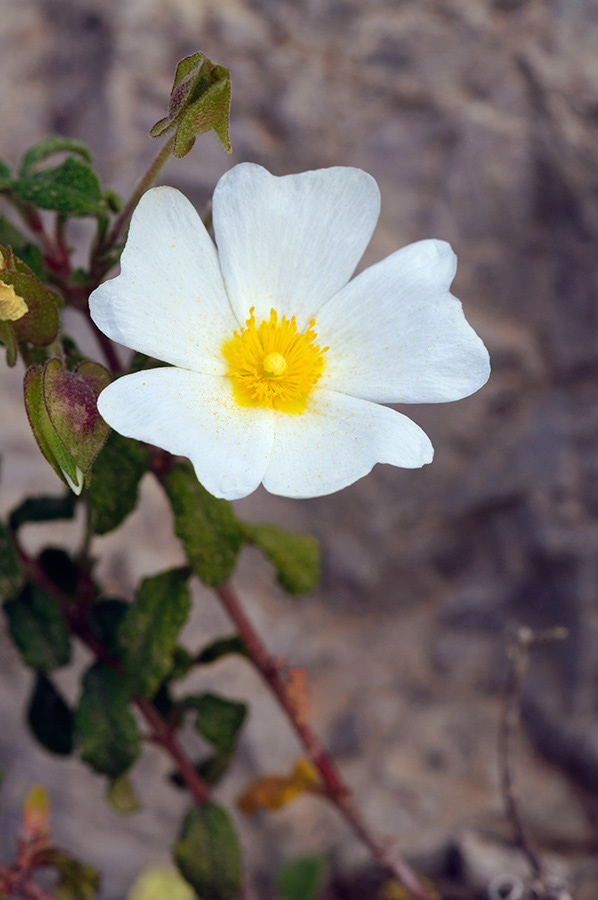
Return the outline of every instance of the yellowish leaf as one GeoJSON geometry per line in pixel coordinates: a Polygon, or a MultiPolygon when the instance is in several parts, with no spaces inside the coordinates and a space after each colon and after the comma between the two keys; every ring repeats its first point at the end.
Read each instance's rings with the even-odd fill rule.
{"type": "Polygon", "coordinates": [[[273,810],[282,808],[304,793],[321,793],[320,779],[318,771],[311,761],[304,756],[297,760],[293,769],[289,775],[277,774],[267,775],[254,781],[238,800],[238,806],[241,811],[248,815],[254,814],[259,808],[273,810]]]}

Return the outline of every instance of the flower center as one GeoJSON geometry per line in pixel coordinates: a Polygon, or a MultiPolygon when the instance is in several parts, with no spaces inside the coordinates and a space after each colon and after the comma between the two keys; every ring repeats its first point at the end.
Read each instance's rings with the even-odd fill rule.
{"type": "Polygon", "coordinates": [[[290,413],[300,413],[304,411],[310,394],[322,374],[327,347],[322,349],[316,344],[315,319],[311,320],[307,329],[303,333],[298,332],[295,317],[288,319],[284,316],[279,320],[276,310],[271,310],[269,318],[256,325],[253,306],[244,328],[234,332],[234,336],[223,344],[222,353],[228,365],[227,376],[231,379],[235,399],[241,406],[262,406],[290,413]]]}

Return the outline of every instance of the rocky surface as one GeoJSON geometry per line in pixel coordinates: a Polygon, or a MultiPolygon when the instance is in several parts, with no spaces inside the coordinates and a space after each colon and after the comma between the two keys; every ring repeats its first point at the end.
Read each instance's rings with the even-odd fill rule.
{"type": "MultiPolygon", "coordinates": [[[[509,623],[568,627],[568,640],[535,652],[524,696],[528,742],[521,747],[522,807],[540,845],[570,863],[587,852],[598,798],[597,678],[598,668],[598,322],[596,249],[598,236],[598,9],[592,0],[374,0],[179,0],[79,1],[33,0],[3,4],[0,40],[0,155],[15,164],[23,150],[52,130],[90,142],[106,182],[125,192],[157,151],[146,132],[163,113],[176,60],[198,48],[231,69],[233,82],[232,158],[208,135],[184,161],[169,163],[162,180],[182,188],[199,207],[207,201],[219,175],[239,160],[256,160],[278,174],[334,164],[361,165],[377,178],[383,195],[382,217],[364,265],[413,240],[434,235],[451,241],[461,261],[454,289],[491,352],[494,375],[485,389],[460,403],[405,410],[430,434],[436,449],[434,465],[413,473],[384,467],[337,496],[295,503],[258,492],[238,505],[240,514],[311,531],[323,540],[325,569],[321,589],[309,599],[291,603],[272,588],[264,563],[247,553],[238,579],[251,613],[272,648],[310,672],[315,724],[334,750],[373,824],[396,837],[402,850],[428,858],[446,845],[462,847],[470,869],[484,873],[485,855],[460,839],[465,832],[506,837],[495,767],[495,736],[506,669],[504,636],[509,623]]],[[[132,820],[119,820],[102,804],[103,784],[76,763],[53,760],[26,741],[21,710],[29,681],[5,640],[0,645],[2,731],[0,764],[6,775],[0,806],[2,846],[9,846],[23,794],[34,779],[52,790],[58,839],[105,871],[103,900],[117,900],[142,866],[164,860],[181,808],[181,798],[159,782],[167,764],[148,752],[137,776],[147,809],[132,820]]],[[[324,846],[342,869],[365,857],[333,814],[306,798],[284,812],[241,825],[258,897],[271,896],[267,873],[286,855],[324,846]]],[[[252,701],[252,715],[236,772],[222,785],[221,797],[230,801],[253,774],[287,768],[297,749],[275,709],[248,671],[226,662],[219,686],[252,701]]],[[[102,571],[118,591],[131,592],[137,577],[181,558],[156,524],[165,514],[164,500],[148,479],[140,509],[117,536],[101,540],[102,571]]],[[[54,490],[55,480],[27,434],[18,372],[2,375],[2,509],[8,509],[26,490],[54,490]]],[[[202,593],[188,639],[196,643],[228,628],[209,596],[202,593]]],[[[580,876],[576,897],[591,898],[598,889],[580,876]]]]}

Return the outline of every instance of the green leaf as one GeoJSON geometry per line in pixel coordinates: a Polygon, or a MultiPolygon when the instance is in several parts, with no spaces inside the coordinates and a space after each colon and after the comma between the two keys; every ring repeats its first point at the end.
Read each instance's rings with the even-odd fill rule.
{"type": "Polygon", "coordinates": [[[310,592],[317,586],[320,575],[320,549],[318,541],[313,537],[283,530],[271,525],[252,525],[245,523],[244,528],[247,540],[259,547],[276,568],[278,582],[289,594],[296,595],[310,592]]]}
{"type": "Polygon", "coordinates": [[[69,663],[71,658],[71,644],[69,631],[57,601],[40,587],[33,584],[27,584],[16,598],[7,601],[3,606],[8,618],[10,632],[27,666],[41,672],[47,672],[69,663]]]}
{"type": "Polygon", "coordinates": [[[181,541],[192,569],[206,584],[215,587],[225,582],[233,572],[243,540],[243,530],[229,503],[224,500],[214,498],[198,481],[191,465],[181,464],[172,468],[166,477],[165,486],[175,517],[175,532],[181,541]]]}
{"type": "Polygon", "coordinates": [[[183,679],[188,675],[196,661],[194,657],[185,647],[179,645],[174,648],[171,668],[167,676],[167,681],[174,681],[183,679]]]}
{"type": "Polygon", "coordinates": [[[142,807],[141,803],[130,779],[127,774],[123,774],[118,777],[110,781],[107,793],[107,800],[111,808],[122,815],[130,815],[140,811],[142,807]]]}
{"type": "Polygon", "coordinates": [[[73,730],[73,716],[72,712],[52,682],[45,675],[38,673],[34,690],[31,697],[27,713],[27,717],[30,728],[40,744],[52,753],[60,755],[69,755],[73,750],[74,743],[73,730]]]}
{"type": "Polygon", "coordinates": [[[39,208],[55,211],[64,215],[80,217],[91,216],[102,217],[106,216],[106,207],[98,177],[88,165],[73,157],[69,157],[57,167],[34,172],[28,172],[12,183],[12,190],[25,201],[39,208]]]}
{"type": "Polygon", "coordinates": [[[278,894],[278,900],[317,900],[323,887],[326,874],[327,864],[326,857],[317,855],[298,858],[288,862],[281,866],[277,874],[276,883],[278,894]]]}
{"type": "Polygon", "coordinates": [[[81,572],[79,567],[68,553],[61,548],[47,547],[41,553],[38,558],[40,565],[48,579],[65,594],[73,597],[77,594],[81,572]]]}
{"type": "Polygon", "coordinates": [[[76,501],[73,494],[70,492],[62,496],[43,496],[29,497],[10,514],[10,524],[12,529],[16,530],[26,523],[35,523],[58,520],[69,520],[74,517],[76,501]]]}
{"type": "Polygon", "coordinates": [[[95,636],[106,649],[111,657],[118,658],[120,651],[118,632],[122,621],[130,605],[122,600],[110,598],[97,602],[88,613],[88,625],[95,636]]]}
{"type": "Polygon", "coordinates": [[[6,600],[13,596],[21,589],[23,582],[23,575],[21,571],[11,535],[8,529],[0,521],[0,600],[6,600]]]}
{"type": "Polygon", "coordinates": [[[75,723],[81,750],[81,758],[97,772],[116,778],[131,767],[140,752],[140,738],[136,722],[129,708],[129,691],[124,679],[105,663],[99,662],[92,666],[84,675],[82,692],[75,716],[75,723]]]}
{"type": "Polygon", "coordinates": [[[148,467],[150,451],[135,441],[123,437],[113,431],[94,463],[89,491],[89,498],[92,509],[92,526],[95,534],[102,535],[111,531],[119,525],[137,506],[139,482],[148,467]]]}
{"type": "Polygon", "coordinates": [[[60,153],[73,154],[80,157],[84,162],[92,163],[92,154],[88,147],[83,143],[77,140],[59,135],[50,135],[41,142],[28,150],[24,155],[22,159],[19,174],[22,178],[28,176],[39,163],[43,162],[51,156],[60,153]]]}
{"type": "Polygon", "coordinates": [[[152,137],[161,137],[175,128],[175,141],[174,156],[183,157],[193,146],[196,136],[213,129],[227,151],[231,152],[229,133],[229,125],[231,94],[230,74],[226,68],[214,64],[203,54],[198,52],[181,60],[178,64],[170,99],[169,114],[154,125],[150,132],[152,137]]]}
{"type": "Polygon", "coordinates": [[[227,655],[232,654],[237,654],[249,657],[246,646],[242,638],[238,635],[231,636],[217,639],[205,648],[198,656],[197,661],[200,664],[210,664],[217,661],[227,655]]]}
{"type": "Polygon", "coordinates": [[[182,702],[188,707],[196,711],[195,728],[208,741],[213,744],[220,755],[230,755],[234,749],[241,729],[247,714],[247,705],[243,703],[232,701],[211,693],[205,693],[201,695],[185,697],[182,702]]]}
{"type": "Polygon", "coordinates": [[[242,856],[240,844],[230,819],[225,810],[211,802],[192,808],[186,815],[183,821],[179,838],[173,849],[174,858],[181,873],[200,896],[210,900],[237,900],[242,886],[242,856]]]}
{"type": "Polygon", "coordinates": [[[52,895],[59,900],[93,900],[100,888],[100,878],[96,869],[89,864],[72,858],[66,853],[51,847],[49,850],[43,852],[43,864],[53,868],[59,873],[59,879],[52,889],[52,895]]]}
{"type": "Polygon", "coordinates": [[[132,693],[148,697],[153,696],[162,681],[173,667],[173,656],[179,633],[186,621],[191,607],[191,599],[186,583],[190,574],[187,569],[174,569],[142,581],[134,602],[128,609],[119,628],[119,640],[124,664],[132,693]]]}
{"type": "Polygon", "coordinates": [[[5,161],[0,159],[0,180],[1,186],[5,185],[2,183],[9,181],[11,177],[11,171],[8,165],[5,161]]]}

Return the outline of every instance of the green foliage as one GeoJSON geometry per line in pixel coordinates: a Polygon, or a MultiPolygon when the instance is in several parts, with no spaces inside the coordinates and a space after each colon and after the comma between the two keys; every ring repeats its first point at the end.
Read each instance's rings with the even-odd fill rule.
{"type": "Polygon", "coordinates": [[[69,631],[58,603],[51,595],[35,584],[26,584],[18,596],[4,603],[4,609],[8,619],[10,632],[26,665],[35,670],[42,672],[47,672],[69,663],[71,658],[71,644],[69,631]]]}
{"type": "Polygon", "coordinates": [[[0,187],[3,187],[5,183],[9,181],[11,176],[11,171],[9,166],[4,160],[0,160],[0,187]]]}
{"type": "Polygon", "coordinates": [[[110,781],[107,793],[107,800],[112,809],[122,815],[131,815],[141,810],[142,805],[130,779],[128,775],[125,773],[110,781]]]}
{"type": "Polygon", "coordinates": [[[88,614],[88,626],[94,635],[105,648],[111,657],[118,658],[120,650],[119,637],[119,631],[120,625],[130,605],[122,600],[111,598],[99,601],[92,607],[88,614]]]}
{"type": "Polygon", "coordinates": [[[175,681],[185,678],[192,668],[196,661],[194,657],[186,648],[179,645],[174,647],[172,658],[172,664],[167,676],[167,681],[175,681]]]}
{"type": "Polygon", "coordinates": [[[88,147],[80,141],[59,135],[49,135],[43,141],[29,149],[22,158],[19,172],[19,176],[25,178],[32,174],[36,167],[50,157],[60,153],[64,153],[77,156],[87,163],[92,163],[92,154],[88,147]]]}
{"type": "Polygon", "coordinates": [[[74,598],[78,591],[80,576],[80,569],[67,552],[60,548],[46,547],[39,556],[39,563],[45,574],[50,580],[62,593],[74,598]]]}
{"type": "Polygon", "coordinates": [[[298,858],[285,863],[278,871],[276,882],[278,894],[278,900],[317,900],[323,887],[326,874],[327,864],[325,857],[315,855],[298,858]]]}
{"type": "Polygon", "coordinates": [[[42,254],[38,246],[30,241],[17,227],[4,216],[0,216],[0,246],[5,247],[11,247],[12,251],[24,262],[37,278],[43,281],[46,276],[45,267],[42,254]]]}
{"type": "Polygon", "coordinates": [[[69,157],[58,166],[37,171],[29,171],[12,183],[11,190],[23,200],[41,209],[52,210],[64,215],[79,217],[101,217],[106,215],[106,207],[98,177],[90,166],[75,157],[69,157]]]}
{"type": "Polygon", "coordinates": [[[231,152],[229,133],[229,125],[231,94],[230,74],[226,68],[214,64],[203,54],[198,52],[180,61],[177,66],[170,102],[169,114],[154,125],[150,132],[152,137],[160,137],[175,129],[174,156],[183,157],[191,150],[197,136],[213,129],[227,151],[231,152]]]}
{"type": "Polygon", "coordinates": [[[208,585],[217,586],[225,582],[233,572],[243,540],[243,530],[230,505],[226,501],[215,498],[198,482],[191,464],[181,464],[172,468],[165,479],[165,488],[171,503],[175,517],[175,531],[182,543],[193,571],[208,585]]]}
{"type": "Polygon", "coordinates": [[[36,523],[61,519],[69,520],[74,517],[76,501],[71,491],[62,496],[39,496],[26,498],[10,515],[11,528],[15,530],[28,523],[36,523]]]}
{"type": "Polygon", "coordinates": [[[119,629],[119,642],[131,692],[146,697],[152,697],[162,681],[172,669],[174,652],[179,633],[189,614],[191,603],[189,591],[186,584],[190,572],[186,569],[174,569],[143,580],[137,593],[135,601],[127,610],[119,629]]]}
{"type": "Polygon", "coordinates": [[[5,600],[15,595],[20,589],[23,583],[23,576],[19,564],[10,532],[1,521],[0,523],[0,600],[5,600]]]}
{"type": "Polygon", "coordinates": [[[210,664],[217,661],[225,656],[232,654],[236,654],[248,656],[247,649],[243,639],[238,635],[231,635],[233,636],[216,639],[201,652],[196,661],[201,664],[210,664]]]}
{"type": "Polygon", "coordinates": [[[188,707],[193,708],[196,712],[195,726],[197,731],[216,748],[218,754],[222,756],[230,756],[234,750],[239,733],[244,723],[247,713],[247,708],[246,704],[226,699],[212,693],[205,693],[201,695],[185,697],[182,702],[188,707]]]}
{"type": "Polygon", "coordinates": [[[242,884],[242,856],[240,844],[230,819],[225,810],[211,802],[192,808],[186,815],[183,821],[179,838],[173,849],[174,858],[181,873],[194,889],[199,896],[213,900],[237,900],[242,884]]]}
{"type": "Polygon", "coordinates": [[[102,535],[114,530],[135,508],[138,498],[139,483],[148,466],[150,451],[137,442],[123,437],[115,432],[111,432],[106,443],[96,459],[93,468],[93,476],[89,488],[89,499],[91,507],[92,527],[95,534],[102,535]]]}
{"type": "Polygon", "coordinates": [[[52,753],[60,755],[69,755],[72,751],[74,746],[73,725],[73,716],[70,709],[50,679],[38,672],[34,689],[30,701],[27,713],[27,719],[33,733],[42,746],[52,753]]]}
{"type": "Polygon", "coordinates": [[[294,595],[308,593],[316,588],[320,576],[320,550],[318,541],[310,536],[286,531],[271,525],[256,525],[244,524],[244,529],[247,540],[259,547],[275,567],[279,584],[290,594],[294,595]]]}
{"type": "Polygon", "coordinates": [[[59,900],[92,900],[100,889],[100,877],[95,868],[89,864],[72,858],[68,854],[56,849],[52,848],[44,853],[44,863],[57,871],[59,876],[58,880],[52,889],[52,894],[59,900]]]}
{"type": "Polygon", "coordinates": [[[129,691],[124,679],[105,663],[99,662],[88,669],[83,679],[82,691],[75,717],[75,722],[82,759],[97,772],[116,778],[128,769],[139,755],[140,747],[140,738],[136,722],[129,708],[129,691]]]}

